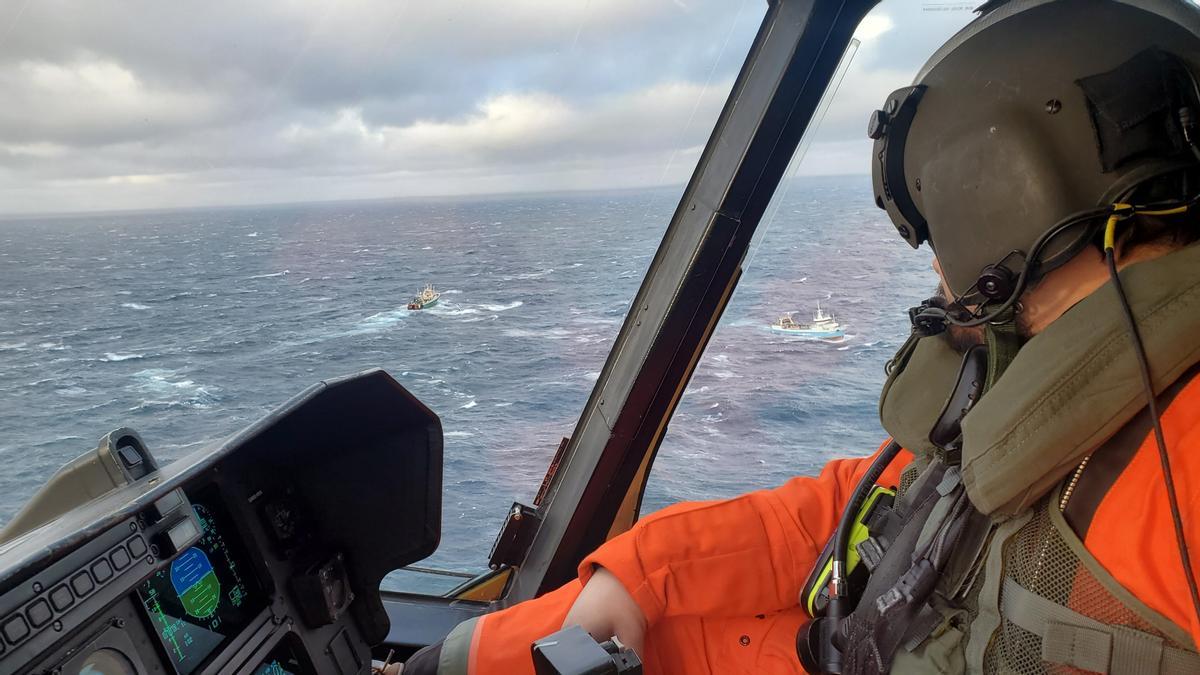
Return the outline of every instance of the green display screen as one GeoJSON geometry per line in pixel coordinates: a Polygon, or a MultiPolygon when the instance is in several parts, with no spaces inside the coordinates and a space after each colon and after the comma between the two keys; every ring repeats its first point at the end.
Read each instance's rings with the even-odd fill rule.
{"type": "Polygon", "coordinates": [[[202,535],[195,545],[179,554],[168,567],[156,573],[139,588],[139,596],[166,653],[180,675],[189,675],[216,650],[242,631],[266,605],[266,599],[252,572],[247,555],[214,488],[191,496],[193,508],[201,524],[202,535]]]}
{"type": "Polygon", "coordinates": [[[288,636],[289,638],[276,646],[262,663],[255,670],[253,675],[312,675],[312,669],[307,659],[299,655],[303,653],[299,647],[299,642],[292,636],[288,636]]]}

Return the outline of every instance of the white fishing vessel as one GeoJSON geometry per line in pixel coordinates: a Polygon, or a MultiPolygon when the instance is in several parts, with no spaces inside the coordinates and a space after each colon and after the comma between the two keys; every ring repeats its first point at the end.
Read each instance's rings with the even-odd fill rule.
{"type": "Polygon", "coordinates": [[[436,291],[431,284],[427,284],[422,291],[406,306],[410,310],[419,310],[431,307],[437,304],[440,298],[440,293],[436,291]]]}
{"type": "Polygon", "coordinates": [[[810,323],[801,323],[794,320],[791,313],[786,313],[771,325],[771,330],[776,333],[809,339],[830,340],[838,340],[845,337],[844,328],[838,323],[833,315],[825,313],[819,303],[810,323]]]}

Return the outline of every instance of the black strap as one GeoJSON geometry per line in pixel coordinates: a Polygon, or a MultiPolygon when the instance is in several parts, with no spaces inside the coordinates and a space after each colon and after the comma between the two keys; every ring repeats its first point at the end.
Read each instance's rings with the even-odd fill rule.
{"type": "Polygon", "coordinates": [[[947,563],[957,549],[966,525],[974,511],[968,499],[956,469],[935,461],[901,499],[898,511],[906,516],[905,524],[872,574],[857,607],[844,621],[841,632],[845,639],[843,674],[852,675],[873,675],[888,672],[897,651],[924,639],[940,622],[940,616],[929,604],[947,563]]]}

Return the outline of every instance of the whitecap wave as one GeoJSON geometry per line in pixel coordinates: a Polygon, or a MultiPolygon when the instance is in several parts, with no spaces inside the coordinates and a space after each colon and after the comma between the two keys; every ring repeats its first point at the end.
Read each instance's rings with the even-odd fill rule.
{"type": "Polygon", "coordinates": [[[518,300],[513,302],[501,305],[502,304],[485,304],[479,305],[483,310],[491,312],[497,312],[506,311],[523,306],[523,302],[518,300]]]}
{"type": "Polygon", "coordinates": [[[572,319],[572,323],[588,325],[615,325],[620,323],[619,319],[611,318],[580,316],[572,319]]]}
{"type": "Polygon", "coordinates": [[[525,273],[515,275],[515,279],[525,280],[538,279],[549,275],[555,272],[555,268],[548,268],[537,272],[525,273]]]}
{"type": "Polygon", "coordinates": [[[247,280],[261,279],[278,277],[290,274],[290,270],[285,269],[285,270],[278,272],[274,273],[264,274],[255,275],[247,277],[247,280]]]}
{"type": "Polygon", "coordinates": [[[135,388],[147,398],[131,410],[148,410],[185,407],[196,408],[207,408],[220,401],[215,388],[198,384],[193,380],[182,375],[176,370],[154,368],[137,371],[133,376],[136,382],[135,388]]]}
{"type": "Polygon", "coordinates": [[[523,305],[523,301],[515,301],[505,304],[482,304],[474,305],[466,304],[462,305],[450,302],[443,302],[429,309],[420,311],[440,316],[456,317],[461,316],[472,316],[487,313],[497,313],[514,309],[523,305]]]}
{"type": "Polygon", "coordinates": [[[472,432],[458,431],[451,431],[449,432],[444,432],[443,436],[446,438],[467,438],[475,436],[472,432]]]}
{"type": "Polygon", "coordinates": [[[433,314],[443,316],[462,316],[479,314],[481,310],[471,307],[460,307],[447,303],[443,303],[427,310],[420,310],[433,314]]]}
{"type": "Polygon", "coordinates": [[[535,338],[558,339],[565,339],[573,336],[571,331],[561,328],[539,329],[511,328],[503,331],[502,334],[508,337],[535,338]]]}
{"type": "Polygon", "coordinates": [[[470,409],[476,407],[477,402],[474,398],[469,401],[458,409],[470,409]]]}
{"type": "Polygon", "coordinates": [[[142,311],[150,309],[150,306],[139,303],[133,302],[123,303],[122,302],[121,307],[134,310],[142,311]]]}
{"type": "Polygon", "coordinates": [[[99,360],[107,362],[117,362],[141,359],[145,358],[145,354],[135,353],[124,353],[106,352],[103,357],[99,360]]]}
{"type": "Polygon", "coordinates": [[[384,331],[395,327],[406,319],[412,312],[406,309],[397,309],[376,313],[359,320],[349,328],[328,333],[323,333],[315,337],[312,341],[318,341],[356,336],[384,331]]]}

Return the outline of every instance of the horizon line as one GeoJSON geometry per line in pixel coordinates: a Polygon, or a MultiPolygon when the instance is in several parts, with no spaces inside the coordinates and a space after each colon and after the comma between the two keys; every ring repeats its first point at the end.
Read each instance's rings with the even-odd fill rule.
{"type": "MultiPolygon", "coordinates": [[[[680,198],[688,182],[637,186],[585,188],[572,188],[553,190],[521,190],[498,192],[458,193],[436,193],[417,195],[339,199],[315,199],[286,202],[271,201],[265,202],[243,202],[133,208],[100,209],[96,210],[35,211],[0,212],[0,221],[10,221],[26,219],[36,220],[73,217],[168,212],[247,209],[252,208],[277,208],[303,206],[432,200],[483,199],[505,197],[538,196],[643,191],[680,188],[680,198]]],[[[869,176],[866,172],[836,174],[801,174],[785,176],[783,180],[869,176]]]]}

